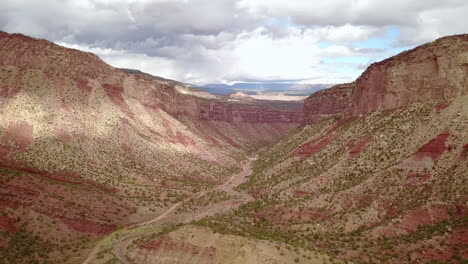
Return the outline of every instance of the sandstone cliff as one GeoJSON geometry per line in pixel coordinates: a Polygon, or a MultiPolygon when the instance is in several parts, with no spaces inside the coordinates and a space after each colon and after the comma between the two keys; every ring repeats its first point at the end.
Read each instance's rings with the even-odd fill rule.
{"type": "Polygon", "coordinates": [[[353,114],[367,113],[381,109],[389,109],[403,106],[411,102],[438,99],[446,100],[455,97],[468,94],[468,34],[441,38],[431,43],[425,44],[380,62],[372,64],[356,81],[356,87],[352,94],[353,108],[353,114]]]}
{"type": "Polygon", "coordinates": [[[352,84],[338,85],[314,94],[305,101],[305,121],[308,125],[296,130],[261,154],[255,163],[254,172],[246,183],[238,187],[250,192],[257,200],[238,209],[230,215],[218,215],[201,223],[219,232],[282,241],[298,241],[304,247],[318,247],[338,258],[341,262],[366,263],[464,263],[468,258],[467,244],[468,190],[467,185],[468,151],[468,112],[467,73],[468,34],[443,38],[372,65],[352,84]]]}
{"type": "Polygon", "coordinates": [[[439,100],[446,100],[468,94],[468,34],[443,37],[433,42],[425,44],[369,66],[353,85],[338,85],[324,91],[317,92],[305,100],[304,115],[305,123],[309,124],[319,120],[333,116],[339,117],[364,114],[379,110],[392,109],[400,107],[416,101],[439,100]]]}
{"type": "Polygon", "coordinates": [[[319,91],[310,96],[305,100],[304,107],[304,122],[309,124],[324,119],[331,117],[343,118],[345,116],[351,111],[351,94],[354,87],[354,83],[349,84],[344,84],[336,85],[330,88],[319,91]]]}

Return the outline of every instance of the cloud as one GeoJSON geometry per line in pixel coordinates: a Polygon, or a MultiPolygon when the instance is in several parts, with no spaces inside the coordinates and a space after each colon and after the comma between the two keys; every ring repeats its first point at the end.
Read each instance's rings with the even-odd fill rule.
{"type": "Polygon", "coordinates": [[[438,1],[434,0],[420,1],[396,0],[389,2],[373,0],[287,1],[271,0],[52,0],[3,0],[0,9],[0,29],[10,32],[17,32],[53,41],[62,45],[93,52],[113,66],[139,69],[155,75],[191,83],[200,84],[213,82],[230,83],[237,81],[285,80],[298,82],[331,83],[351,81],[370,63],[392,55],[404,49],[448,34],[465,33],[467,29],[463,22],[468,10],[468,3],[463,0],[438,1]],[[363,57],[367,60],[352,61],[356,57],[363,57]]]}

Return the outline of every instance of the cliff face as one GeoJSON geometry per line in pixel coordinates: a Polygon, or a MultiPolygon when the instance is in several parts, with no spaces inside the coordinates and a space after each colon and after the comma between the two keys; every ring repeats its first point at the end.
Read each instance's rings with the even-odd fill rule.
{"type": "Polygon", "coordinates": [[[353,107],[353,114],[367,113],[381,109],[388,109],[400,107],[415,101],[423,101],[433,99],[447,99],[468,94],[468,34],[445,37],[402,53],[393,57],[372,65],[356,80],[356,87],[352,95],[353,107]]]}
{"type": "Polygon", "coordinates": [[[237,123],[241,122],[256,123],[302,123],[302,112],[298,111],[283,111],[275,109],[264,109],[253,106],[234,104],[230,104],[214,102],[200,102],[197,106],[198,110],[197,117],[204,120],[218,120],[237,123]]]}
{"type": "Polygon", "coordinates": [[[189,116],[197,120],[203,121],[221,121],[231,123],[263,123],[270,124],[275,123],[282,124],[300,124],[303,120],[303,114],[300,110],[272,108],[273,107],[263,107],[253,102],[248,102],[230,101],[218,99],[209,99],[180,93],[169,88],[161,97],[165,99],[158,106],[168,113],[174,116],[189,116]]]}
{"type": "Polygon", "coordinates": [[[435,41],[415,48],[369,66],[363,74],[355,81],[355,85],[339,85],[313,94],[305,100],[304,115],[305,123],[312,123],[324,118],[335,116],[339,117],[369,113],[374,111],[401,107],[415,101],[444,100],[468,94],[468,34],[440,38],[435,41]]]}
{"type": "Polygon", "coordinates": [[[345,116],[350,112],[351,108],[351,94],[355,85],[352,83],[350,84],[344,84],[336,85],[328,89],[322,90],[315,93],[311,96],[306,99],[304,103],[304,122],[308,124],[314,123],[314,122],[331,117],[341,118],[345,116]]]}
{"type": "Polygon", "coordinates": [[[249,236],[258,230],[259,222],[263,224],[261,237],[286,232],[285,241],[301,240],[304,245],[321,248],[343,262],[364,263],[455,263],[468,259],[468,251],[460,248],[468,242],[468,232],[466,221],[468,214],[467,178],[468,118],[467,64],[468,60],[468,34],[443,38],[372,65],[352,84],[339,85],[318,92],[306,99],[304,108],[306,124],[263,152],[256,161],[255,173],[237,189],[245,189],[257,200],[255,206],[241,208],[227,218],[219,215],[206,221],[203,225],[238,234],[249,236]]]}

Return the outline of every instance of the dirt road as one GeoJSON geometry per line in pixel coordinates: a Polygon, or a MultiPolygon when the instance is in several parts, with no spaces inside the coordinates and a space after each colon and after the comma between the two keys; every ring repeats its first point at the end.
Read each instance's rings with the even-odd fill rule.
{"type": "MultiPolygon", "coordinates": [[[[235,191],[234,188],[244,182],[246,177],[252,174],[252,162],[258,157],[254,157],[242,162],[242,172],[235,174],[227,181],[223,184],[211,189],[197,193],[186,199],[175,204],[169,208],[163,213],[156,217],[147,221],[135,224],[127,228],[147,226],[158,222],[166,218],[184,203],[194,199],[198,199],[211,192],[217,190],[226,191],[229,195],[234,195],[241,198],[234,201],[225,201],[188,217],[178,220],[177,222],[187,223],[191,221],[200,219],[206,216],[216,214],[228,210],[232,208],[233,202],[237,205],[250,201],[253,198],[248,194],[235,191]]],[[[134,240],[144,235],[145,234],[130,234],[123,237],[113,245],[113,253],[119,258],[122,263],[131,264],[125,256],[125,251],[128,245],[134,240]]],[[[90,264],[92,260],[96,258],[102,243],[102,241],[95,245],[88,255],[83,264],[90,264]]]]}

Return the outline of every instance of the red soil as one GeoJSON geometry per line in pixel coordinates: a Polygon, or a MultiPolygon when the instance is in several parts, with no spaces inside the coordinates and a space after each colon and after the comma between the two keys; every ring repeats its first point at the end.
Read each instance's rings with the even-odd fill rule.
{"type": "Polygon", "coordinates": [[[392,112],[396,110],[397,109],[387,109],[383,111],[381,115],[382,118],[387,116],[391,114],[392,112]]]}
{"type": "Polygon", "coordinates": [[[329,136],[322,139],[322,140],[317,143],[314,141],[307,143],[304,144],[300,146],[293,152],[297,155],[304,156],[309,156],[314,154],[318,152],[323,149],[336,138],[337,138],[339,134],[335,133],[329,136]]]}
{"type": "Polygon", "coordinates": [[[436,113],[439,113],[446,109],[449,105],[450,107],[451,102],[443,102],[441,103],[440,103],[434,106],[434,111],[435,109],[436,113]]]}
{"type": "Polygon", "coordinates": [[[6,237],[0,237],[0,248],[7,248],[9,244],[10,238],[6,237]]]}
{"type": "Polygon", "coordinates": [[[76,84],[79,89],[87,93],[88,94],[92,92],[93,89],[90,85],[89,87],[89,82],[87,80],[77,79],[76,80],[76,84]]]}
{"type": "Polygon", "coordinates": [[[468,252],[465,247],[468,245],[468,230],[465,228],[455,230],[446,237],[441,240],[445,242],[443,246],[438,242],[432,241],[428,243],[434,246],[430,247],[427,247],[423,250],[414,251],[411,254],[412,261],[415,263],[425,263],[432,260],[436,260],[445,263],[454,263],[449,261],[451,260],[455,254],[467,260],[468,256],[468,252]],[[458,250],[455,249],[458,248],[458,250]]]}
{"type": "Polygon", "coordinates": [[[110,192],[110,188],[87,180],[83,180],[78,174],[69,172],[32,174],[30,171],[29,177],[15,177],[7,183],[0,186],[0,208],[7,207],[15,209],[21,207],[26,207],[31,210],[62,222],[75,231],[80,232],[101,235],[107,234],[115,230],[115,225],[111,223],[102,223],[102,219],[109,221],[124,217],[130,210],[129,206],[115,198],[104,193],[102,191],[110,192]],[[120,210],[108,210],[102,202],[104,199],[108,202],[120,210]],[[44,182],[44,178],[49,179],[44,182]]]}
{"type": "Polygon", "coordinates": [[[249,193],[253,198],[258,199],[265,195],[268,195],[268,190],[264,188],[259,187],[261,188],[256,188],[251,190],[249,193]]]}
{"type": "MultiPolygon", "coordinates": [[[[239,145],[235,142],[228,136],[227,136],[220,131],[219,130],[215,125],[211,125],[213,126],[210,126],[210,131],[214,132],[214,135],[218,135],[222,140],[226,142],[232,146],[236,148],[240,148],[240,145],[239,145]]],[[[211,123],[207,122],[205,123],[209,124],[211,123]]]]}
{"type": "Polygon", "coordinates": [[[0,229],[2,228],[11,232],[16,232],[17,230],[16,226],[14,224],[14,219],[9,218],[5,216],[0,216],[0,229]]]}
{"type": "Polygon", "coordinates": [[[26,187],[22,187],[8,184],[2,184],[0,187],[0,207],[7,207],[16,208],[20,206],[30,206],[36,199],[40,194],[37,190],[30,188],[26,187]]]}
{"type": "Polygon", "coordinates": [[[75,185],[90,187],[99,189],[100,191],[109,192],[114,192],[118,190],[112,187],[95,182],[91,180],[87,180],[82,178],[80,174],[72,171],[65,171],[67,170],[52,172],[41,171],[19,164],[14,164],[16,165],[11,164],[7,165],[3,164],[2,167],[14,170],[20,172],[28,173],[43,177],[57,182],[74,184],[75,185]]]}
{"type": "Polygon", "coordinates": [[[463,149],[461,153],[460,158],[465,159],[467,159],[468,157],[468,144],[465,144],[463,147],[463,149]]]}
{"type": "Polygon", "coordinates": [[[174,131],[173,125],[172,125],[170,120],[166,119],[164,119],[164,126],[166,130],[166,134],[168,139],[171,143],[180,144],[186,146],[195,145],[195,144],[194,140],[193,140],[182,133],[183,132],[178,131],[174,131]]]}
{"type": "Polygon", "coordinates": [[[447,140],[450,135],[449,133],[442,133],[421,147],[414,155],[415,155],[417,159],[422,159],[425,157],[429,157],[433,159],[431,160],[437,161],[438,158],[447,150],[447,146],[445,144],[447,140]]]}
{"type": "Polygon", "coordinates": [[[130,108],[123,98],[123,93],[124,89],[123,87],[109,84],[102,84],[102,86],[107,95],[114,104],[118,107],[126,114],[129,116],[133,117],[133,113],[131,112],[130,108]]]}
{"type": "Polygon", "coordinates": [[[426,181],[430,179],[431,177],[432,176],[428,173],[420,174],[416,172],[409,172],[407,178],[407,180],[411,183],[421,183],[426,181]]]}
{"type": "Polygon", "coordinates": [[[353,119],[354,118],[344,118],[337,121],[337,122],[332,125],[331,126],[329,129],[328,128],[324,134],[328,134],[334,131],[340,127],[347,122],[353,119]]]}
{"type": "Polygon", "coordinates": [[[366,207],[372,204],[378,197],[376,196],[371,195],[353,194],[349,194],[341,193],[343,194],[338,194],[337,198],[340,203],[342,203],[345,208],[349,209],[353,209],[366,207]]]}
{"type": "Polygon", "coordinates": [[[19,121],[19,122],[8,125],[10,126],[3,133],[0,138],[0,161],[8,154],[10,153],[10,147],[14,147],[11,150],[12,153],[15,154],[25,151],[28,145],[30,145],[33,141],[33,127],[25,121],[19,121]]]}
{"type": "Polygon", "coordinates": [[[71,134],[66,127],[58,127],[58,126],[54,128],[53,133],[58,139],[67,144],[71,143],[72,141],[72,136],[71,134]]]}
{"type": "Polygon", "coordinates": [[[418,208],[416,209],[411,211],[403,217],[402,222],[397,225],[399,229],[402,229],[408,232],[412,232],[416,230],[419,225],[430,225],[434,223],[434,221],[430,214],[426,209],[422,208],[418,208]]]}
{"type": "Polygon", "coordinates": [[[362,140],[357,142],[351,149],[349,153],[351,157],[356,157],[366,146],[373,138],[373,137],[374,136],[370,135],[368,136],[362,140]]]}
{"type": "Polygon", "coordinates": [[[296,189],[296,190],[293,191],[293,198],[303,198],[309,195],[311,193],[306,191],[296,189]]]}
{"type": "Polygon", "coordinates": [[[402,231],[405,233],[411,233],[417,230],[419,225],[432,225],[439,221],[444,220],[448,220],[452,217],[466,217],[468,214],[468,208],[464,206],[460,205],[457,206],[453,205],[433,205],[427,208],[417,208],[410,211],[403,216],[400,223],[390,225],[379,231],[381,235],[391,237],[396,235],[398,231],[402,231]],[[453,211],[452,215],[448,212],[453,211]]]}
{"type": "Polygon", "coordinates": [[[9,93],[9,89],[6,85],[1,89],[0,96],[0,97],[7,98],[8,98],[9,93]]]}

